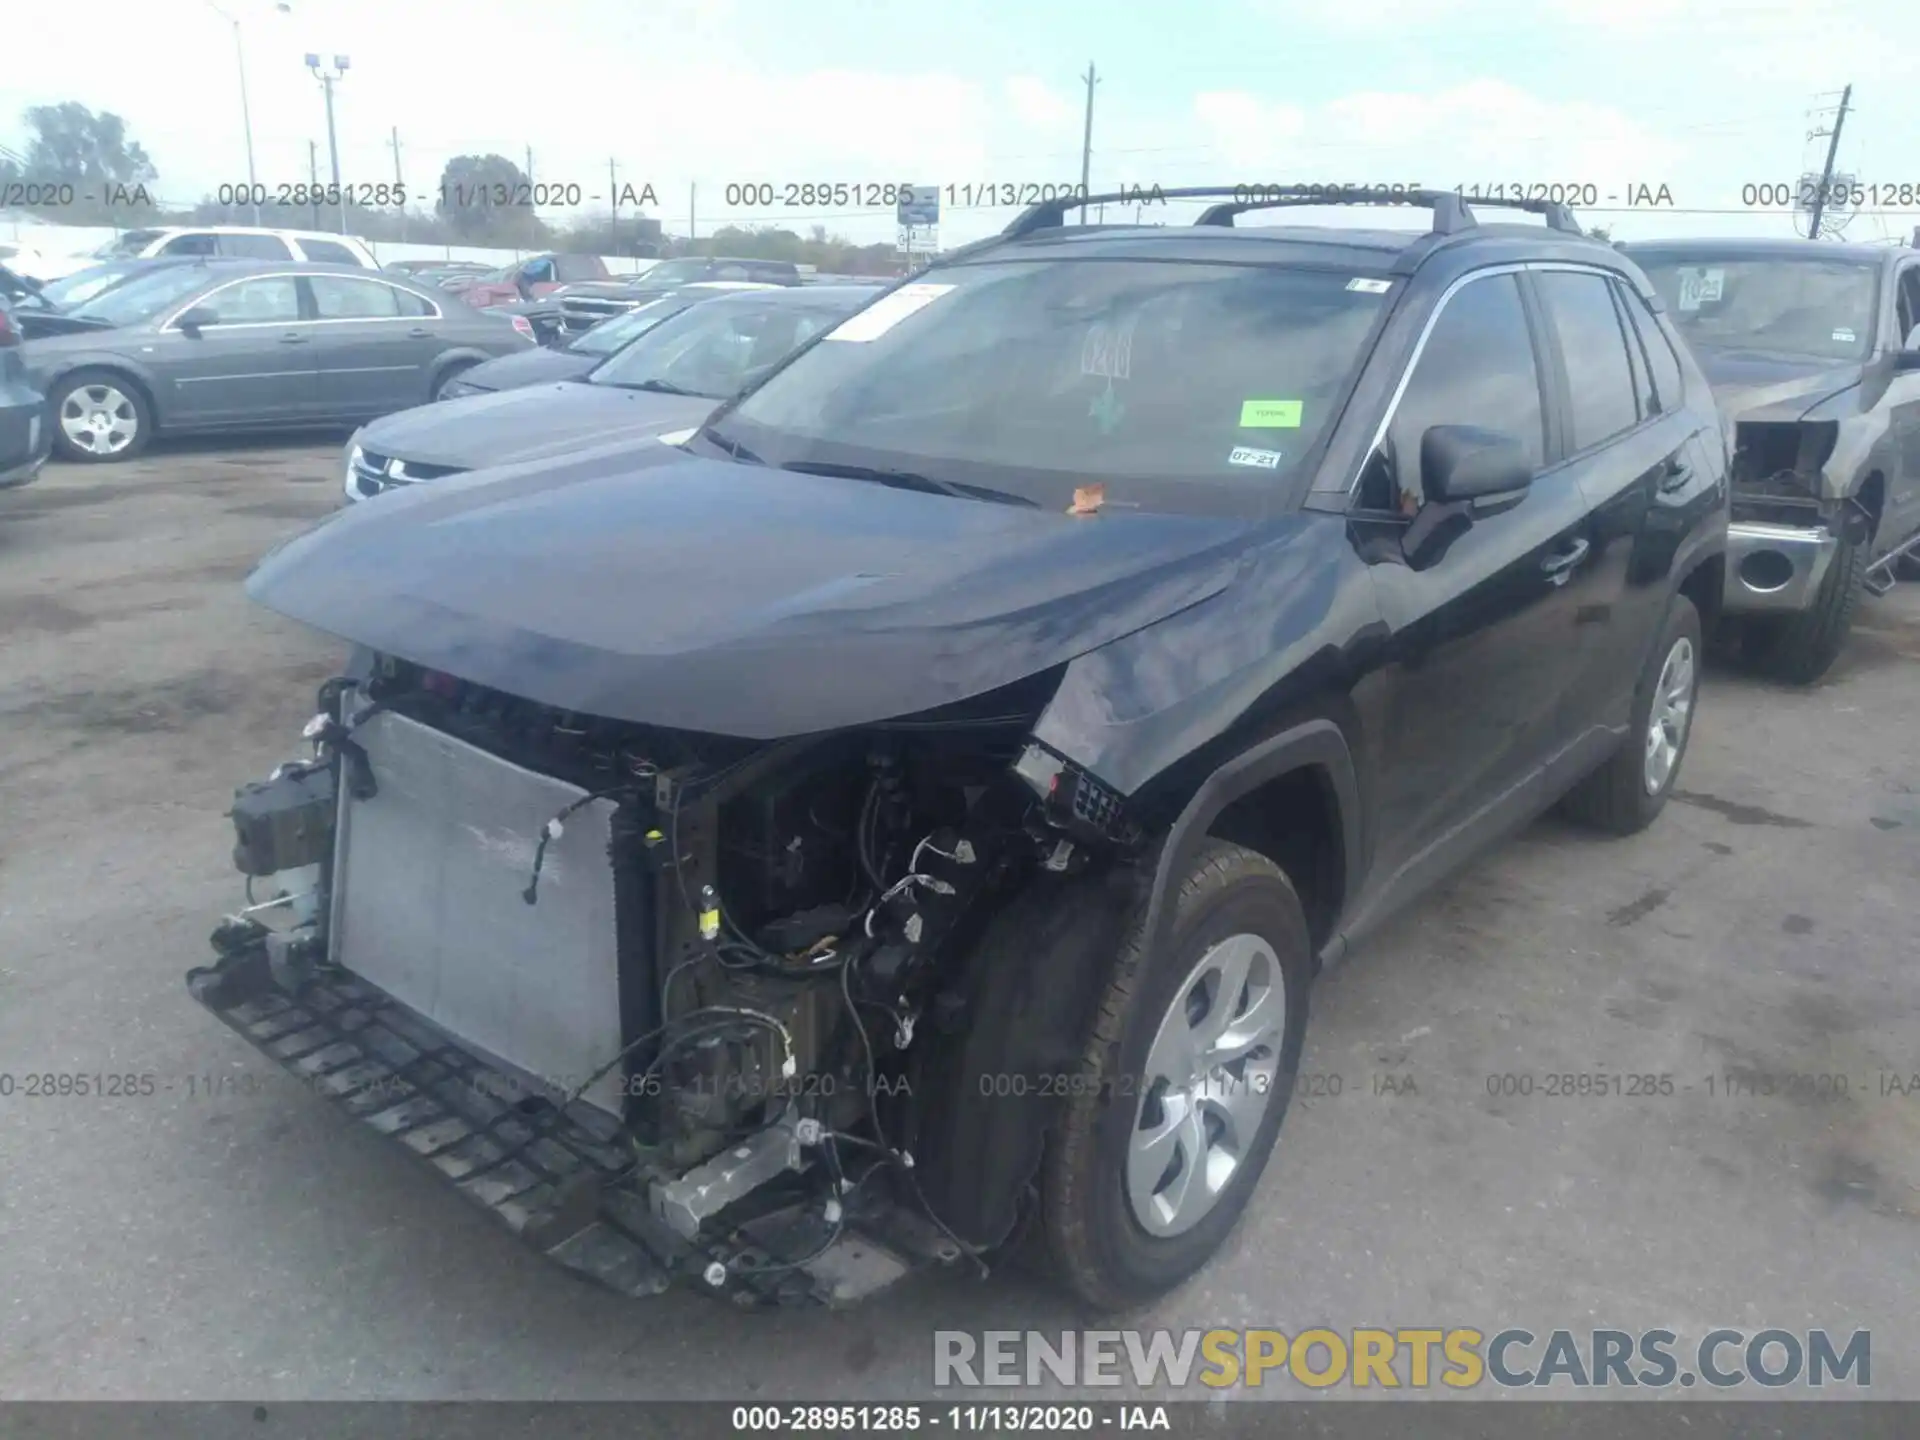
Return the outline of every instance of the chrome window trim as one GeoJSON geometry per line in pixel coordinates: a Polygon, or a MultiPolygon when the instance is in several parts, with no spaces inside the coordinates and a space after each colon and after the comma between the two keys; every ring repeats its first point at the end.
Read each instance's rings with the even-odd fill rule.
{"type": "MultiPolygon", "coordinates": [[[[1349,503],[1353,500],[1368,466],[1384,441],[1437,322],[1455,295],[1472,283],[1497,276],[1536,272],[1560,271],[1592,274],[1608,280],[1619,278],[1619,272],[1601,266],[1569,261],[1525,261],[1505,263],[1471,271],[1450,283],[1427,318],[1395,386],[1382,417],[1344,493],[1349,503]]],[[[1543,392],[1543,407],[1547,401],[1543,392]]],[[[1571,453],[1565,459],[1576,458],[1571,453]]]]}
{"type": "MultiPolygon", "coordinates": [[[[421,292],[372,276],[338,274],[335,278],[364,283],[375,283],[427,301],[433,311],[431,316],[388,316],[313,318],[301,316],[285,321],[224,322],[216,328],[223,330],[284,327],[295,325],[323,325],[380,321],[420,321],[446,318],[435,300],[421,292]]],[[[310,272],[255,272],[233,278],[204,292],[169,315],[156,326],[157,331],[178,333],[177,321],[180,315],[229,288],[255,280],[312,278],[310,272]]]]}

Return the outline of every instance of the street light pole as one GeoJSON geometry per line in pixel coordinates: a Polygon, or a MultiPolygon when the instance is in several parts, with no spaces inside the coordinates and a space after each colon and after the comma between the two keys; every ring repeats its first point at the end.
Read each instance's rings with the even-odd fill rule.
{"type": "Polygon", "coordinates": [[[343,77],[349,68],[349,56],[335,54],[332,58],[332,66],[330,70],[322,66],[320,56],[315,53],[309,53],[304,57],[308,67],[321,83],[324,92],[332,185],[336,192],[341,234],[347,230],[344,193],[340,190],[340,172],[334,114],[333,93],[334,82],[343,77]]]}
{"type": "Polygon", "coordinates": [[[205,0],[209,8],[228,21],[232,28],[236,54],[247,164],[249,198],[255,227],[260,225],[260,207],[257,184],[244,51],[241,24],[237,18],[209,0],[205,0]]]}

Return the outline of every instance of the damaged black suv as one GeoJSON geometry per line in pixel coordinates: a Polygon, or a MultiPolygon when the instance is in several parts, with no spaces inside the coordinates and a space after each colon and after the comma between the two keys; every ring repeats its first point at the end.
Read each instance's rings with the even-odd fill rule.
{"type": "Polygon", "coordinates": [[[1555,802],[1615,833],[1649,824],[1674,785],[1695,705],[1703,622],[1722,596],[1728,457],[1708,387],[1638,268],[1548,204],[1541,224],[1485,224],[1454,195],[1353,192],[1346,201],[1430,208],[1428,231],[1235,226],[1246,212],[1328,201],[1322,192],[1167,192],[1217,201],[1190,227],[1069,226],[1054,203],[887,291],[704,423],[647,451],[592,451],[472,473],[340,513],[271,554],[248,583],[255,600],[355,646],[306,732],[313,751],[235,796],[236,860],[255,903],[224,921],[190,989],[228,1024],[570,1268],[632,1295],[684,1278],[745,1305],[845,1303],[922,1266],[1036,1258],[1088,1302],[1118,1308],[1166,1291],[1205,1264],[1247,1205],[1289,1107],[1314,975],[1445,872],[1555,802]]]}

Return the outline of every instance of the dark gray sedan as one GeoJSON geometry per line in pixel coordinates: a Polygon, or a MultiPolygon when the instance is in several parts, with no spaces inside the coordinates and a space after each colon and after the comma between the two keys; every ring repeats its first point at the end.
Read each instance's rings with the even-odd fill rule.
{"type": "Polygon", "coordinates": [[[21,350],[31,382],[48,396],[55,454],[81,462],[120,461],[139,453],[155,434],[351,425],[436,398],[467,368],[535,344],[524,322],[485,315],[444,294],[385,273],[334,265],[232,262],[213,272],[187,267],[158,270],[107,290],[66,314],[88,328],[28,341],[21,350]]]}
{"type": "Polygon", "coordinates": [[[587,447],[654,444],[660,435],[699,424],[721,403],[762,378],[792,352],[869,302],[880,292],[871,287],[771,287],[721,295],[682,308],[625,345],[582,378],[467,396],[389,416],[355,433],[346,450],[343,491],[352,502],[398,487],[478,468],[539,460],[587,447]]]}

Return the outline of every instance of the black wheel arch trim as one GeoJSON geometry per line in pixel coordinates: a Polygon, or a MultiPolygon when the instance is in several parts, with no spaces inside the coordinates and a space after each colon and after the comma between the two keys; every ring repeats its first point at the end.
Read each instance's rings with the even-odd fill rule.
{"type": "MultiPolygon", "coordinates": [[[[1363,814],[1357,770],[1344,732],[1333,720],[1319,716],[1288,727],[1228,759],[1200,784],[1172,824],[1160,848],[1150,884],[1146,924],[1152,947],[1163,946],[1173,921],[1172,899],[1184,867],[1203,844],[1214,821],[1229,804],[1263,785],[1292,772],[1309,769],[1321,771],[1330,786],[1342,851],[1346,901],[1358,892],[1365,856],[1363,814]]],[[[1337,915],[1329,942],[1317,960],[1322,967],[1336,959],[1343,947],[1337,915]]]]}

